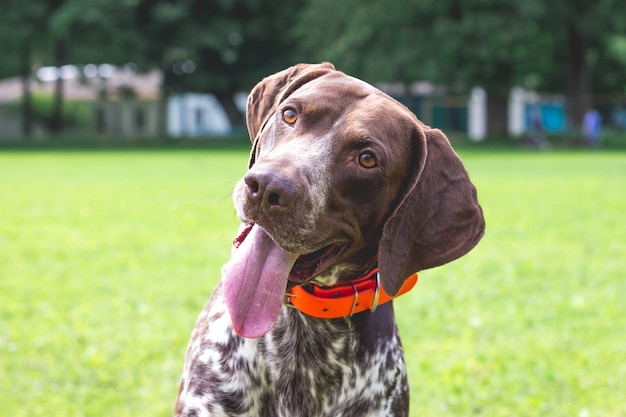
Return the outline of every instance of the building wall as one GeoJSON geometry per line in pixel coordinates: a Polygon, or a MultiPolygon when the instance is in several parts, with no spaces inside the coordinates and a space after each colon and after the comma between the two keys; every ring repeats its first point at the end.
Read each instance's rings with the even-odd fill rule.
{"type": "Polygon", "coordinates": [[[230,132],[232,127],[224,110],[216,98],[210,94],[189,93],[181,95],[175,95],[171,97],[168,102],[167,109],[168,116],[167,121],[167,132],[171,137],[214,135],[226,134],[230,132]]]}

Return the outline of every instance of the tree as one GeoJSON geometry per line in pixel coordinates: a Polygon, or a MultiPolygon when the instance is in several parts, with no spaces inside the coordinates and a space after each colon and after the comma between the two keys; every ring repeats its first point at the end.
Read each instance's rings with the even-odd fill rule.
{"type": "MultiPolygon", "coordinates": [[[[135,34],[132,22],[129,18],[127,2],[120,0],[91,0],[87,8],[83,0],[34,0],[26,1],[9,0],[8,4],[0,15],[0,43],[4,58],[0,63],[0,74],[7,75],[20,74],[23,86],[22,109],[23,135],[27,137],[31,134],[33,115],[30,88],[33,68],[38,65],[52,65],[59,67],[68,64],[77,64],[93,62],[124,62],[124,57],[132,56],[135,34]]],[[[64,85],[63,78],[58,76],[56,82],[53,112],[48,128],[55,134],[63,130],[63,121],[64,85]]]]}
{"type": "Polygon", "coordinates": [[[159,64],[164,72],[164,89],[166,95],[177,92],[194,91],[213,93],[223,106],[233,126],[241,126],[244,121],[243,116],[235,104],[234,95],[237,91],[247,90],[262,77],[287,65],[293,42],[284,34],[284,29],[296,7],[295,3],[273,0],[223,0],[219,1],[189,0],[174,2],[163,0],[142,0],[136,10],[136,24],[144,38],[145,51],[143,65],[159,64]]]}
{"type": "Polygon", "coordinates": [[[47,7],[46,2],[40,1],[25,2],[15,0],[11,0],[0,15],[0,48],[3,54],[3,58],[0,62],[0,77],[19,74],[22,84],[22,99],[21,104],[22,126],[22,132],[25,137],[30,137],[32,130],[33,114],[31,88],[30,82],[34,64],[41,52],[45,37],[44,28],[47,14],[47,7]]]}
{"type": "MultiPolygon", "coordinates": [[[[131,18],[132,4],[121,0],[91,0],[86,8],[84,0],[49,0],[50,7],[50,14],[47,24],[47,31],[49,42],[49,61],[58,68],[68,64],[86,64],[91,62],[126,63],[138,50],[136,46],[137,35],[131,18]]],[[[64,82],[59,73],[56,81],[55,96],[55,104],[51,121],[50,128],[53,133],[58,133],[63,130],[63,92],[64,82]]]]}
{"type": "MultiPolygon", "coordinates": [[[[291,63],[290,56],[295,44],[285,33],[297,5],[276,0],[139,0],[131,2],[124,0],[92,0],[86,5],[84,0],[34,0],[27,2],[10,1],[8,12],[0,15],[0,39],[4,50],[19,58],[13,62],[23,62],[25,87],[34,64],[60,67],[67,64],[107,63],[116,64],[135,63],[141,71],[158,67],[164,72],[163,97],[176,92],[196,91],[213,93],[223,105],[233,125],[242,125],[244,120],[234,101],[234,93],[247,90],[262,77],[291,63]]],[[[54,114],[49,127],[54,133],[63,130],[63,99],[64,81],[60,76],[56,81],[54,114]]],[[[0,72],[15,73],[20,68],[0,64],[0,72]]],[[[28,109],[29,95],[25,93],[24,108],[28,109]]],[[[27,126],[31,117],[24,117],[27,126]]]]}
{"type": "Polygon", "coordinates": [[[557,83],[567,94],[570,117],[577,122],[581,120],[586,108],[592,104],[592,91],[598,91],[607,86],[603,78],[614,78],[613,87],[626,85],[626,78],[624,74],[624,65],[619,63],[612,54],[610,41],[617,35],[626,33],[626,17],[618,11],[624,9],[620,0],[600,0],[592,2],[577,0],[575,1],[551,2],[542,3],[544,10],[543,17],[546,27],[558,40],[552,55],[556,57],[554,73],[565,74],[566,84],[557,83]]]}
{"type": "Polygon", "coordinates": [[[343,68],[372,81],[408,81],[425,80],[444,85],[454,92],[467,92],[473,85],[482,85],[488,92],[491,130],[499,132],[506,128],[506,98],[517,74],[516,62],[528,58],[529,51],[518,47],[527,29],[524,24],[524,16],[534,11],[521,7],[517,2],[492,0],[456,0],[393,2],[348,0],[339,6],[331,0],[311,0],[308,7],[300,14],[300,29],[296,34],[308,52],[316,59],[331,59],[343,68]],[[323,40],[307,41],[304,26],[315,28],[323,40]],[[331,22],[325,25],[323,20],[330,16],[331,22]]]}
{"type": "MultiPolygon", "coordinates": [[[[615,12],[621,8],[618,0],[544,2],[540,0],[516,1],[508,0],[416,0],[401,2],[375,0],[309,0],[298,16],[294,35],[302,45],[305,58],[312,60],[333,60],[339,67],[371,81],[402,81],[427,80],[444,85],[452,91],[467,91],[474,85],[482,85],[488,91],[490,132],[503,133],[506,126],[506,101],[510,88],[515,85],[546,91],[567,93],[573,119],[578,118],[594,85],[589,75],[603,64],[597,57],[604,57],[608,39],[626,26],[623,15],[615,12]]],[[[621,73],[613,71],[614,78],[624,80],[622,64],[621,73]]],[[[618,60],[612,59],[613,67],[619,67],[618,60]]]]}

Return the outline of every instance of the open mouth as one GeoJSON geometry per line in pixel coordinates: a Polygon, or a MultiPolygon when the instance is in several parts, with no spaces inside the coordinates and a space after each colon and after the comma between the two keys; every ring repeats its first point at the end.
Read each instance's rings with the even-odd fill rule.
{"type": "Polygon", "coordinates": [[[317,276],[330,266],[335,258],[336,260],[343,250],[343,244],[335,243],[322,248],[312,253],[299,256],[289,274],[289,280],[301,283],[309,281],[317,276]]]}
{"type": "MultiPolygon", "coordinates": [[[[340,243],[333,243],[311,253],[300,255],[297,259],[289,274],[289,280],[298,283],[303,283],[311,280],[328,268],[334,260],[338,258],[343,251],[344,245],[340,243]]],[[[255,223],[250,223],[245,226],[233,243],[236,248],[238,248],[250,232],[255,223]]]]}
{"type": "Polygon", "coordinates": [[[244,226],[233,243],[235,248],[228,263],[224,265],[222,288],[225,302],[229,312],[235,332],[244,337],[257,338],[267,333],[276,321],[283,306],[284,293],[287,288],[309,281],[329,268],[345,250],[345,244],[335,242],[308,254],[302,254],[287,251],[277,244],[273,239],[261,226],[251,223],[244,226]]]}

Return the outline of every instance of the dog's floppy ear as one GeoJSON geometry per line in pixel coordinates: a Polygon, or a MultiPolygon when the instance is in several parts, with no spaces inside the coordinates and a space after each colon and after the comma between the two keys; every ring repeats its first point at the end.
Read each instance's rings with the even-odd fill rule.
{"type": "Polygon", "coordinates": [[[397,294],[405,279],[415,272],[447,263],[463,255],[473,248],[484,234],[485,224],[481,208],[477,200],[476,189],[470,181],[467,172],[445,136],[440,130],[418,124],[413,140],[417,159],[406,193],[400,199],[394,211],[384,226],[379,249],[379,265],[382,284],[386,292],[391,295],[397,294]]]}
{"type": "MultiPolygon", "coordinates": [[[[246,121],[251,140],[255,146],[257,137],[264,125],[277,109],[278,105],[297,89],[304,84],[336,69],[331,63],[325,62],[320,64],[299,64],[288,68],[265,78],[254,87],[248,96],[246,112],[246,121]]],[[[250,166],[253,164],[254,152],[251,157],[250,166]]]]}

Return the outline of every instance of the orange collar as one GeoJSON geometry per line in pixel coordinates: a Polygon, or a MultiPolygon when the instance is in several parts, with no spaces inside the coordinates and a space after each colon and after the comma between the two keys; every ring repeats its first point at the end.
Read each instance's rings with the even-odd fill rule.
{"type": "Polygon", "coordinates": [[[285,293],[284,303],[287,307],[294,308],[307,315],[319,318],[334,318],[347,317],[368,310],[374,312],[379,305],[386,303],[412,289],[418,280],[417,272],[406,280],[398,293],[395,297],[389,296],[380,284],[379,268],[376,268],[364,276],[330,287],[321,287],[314,285],[311,291],[300,285],[293,287],[285,293]]]}

